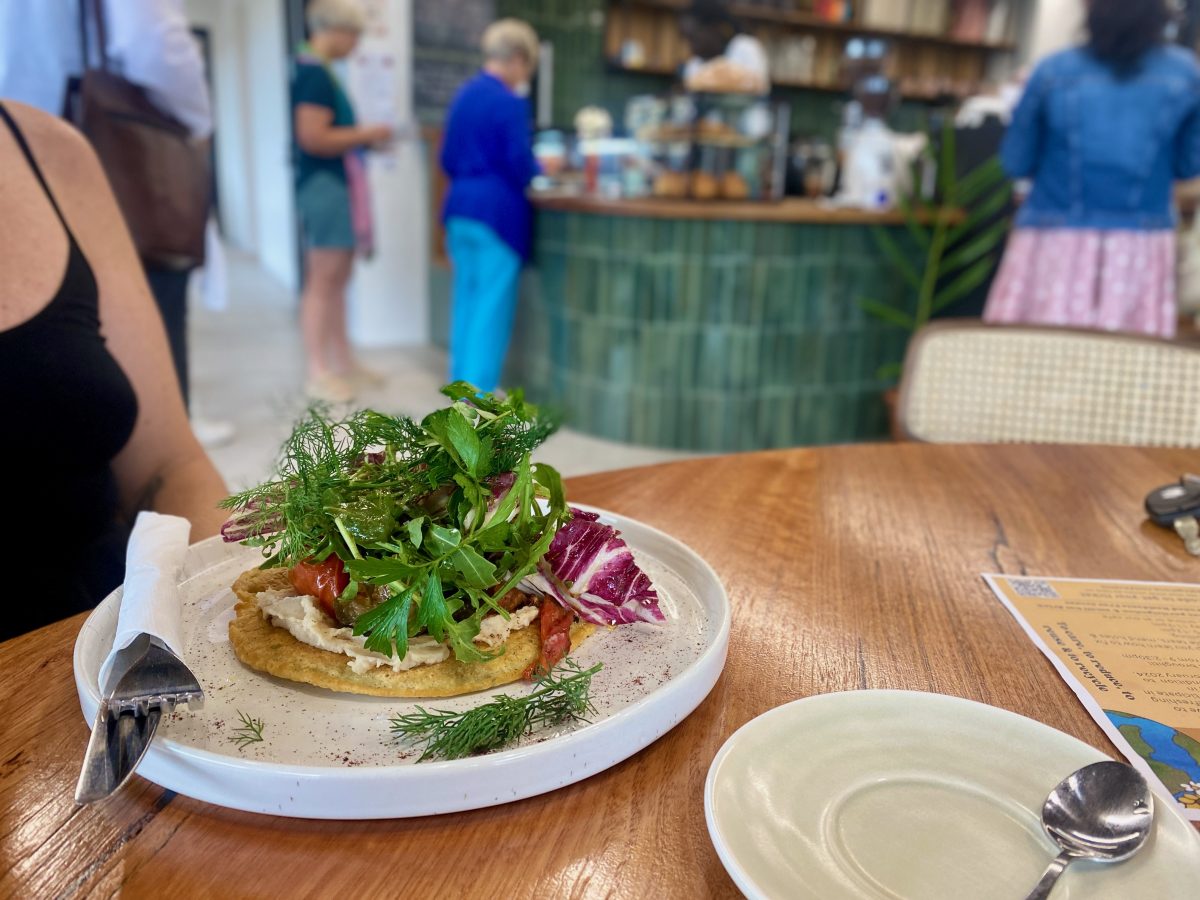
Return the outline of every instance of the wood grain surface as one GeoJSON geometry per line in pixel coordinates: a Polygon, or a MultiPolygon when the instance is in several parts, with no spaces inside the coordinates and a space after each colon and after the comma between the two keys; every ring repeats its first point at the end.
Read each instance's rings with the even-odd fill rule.
{"type": "Polygon", "coordinates": [[[1178,538],[1146,522],[1141,508],[1145,492],[1195,468],[1195,454],[1184,451],[1010,446],[964,447],[911,444],[802,450],[704,459],[574,479],[568,496],[644,520],[686,541],[713,564],[729,591],[735,615],[727,669],[696,713],[642,753],[579,784],[536,798],[486,810],[423,819],[352,823],[289,820],[229,811],[167,792],[138,778],[106,803],[77,810],[72,794],[88,735],[74,692],[71,649],[83,618],[70,619],[0,646],[0,896],[39,897],[423,897],[556,898],[737,896],[706,834],[701,796],[707,767],[723,741],[747,720],[783,702],[823,692],[869,688],[900,688],[942,692],[992,704],[1042,721],[1116,755],[1103,733],[978,577],[985,571],[1200,582],[1200,562],[1186,555],[1178,538]]]}

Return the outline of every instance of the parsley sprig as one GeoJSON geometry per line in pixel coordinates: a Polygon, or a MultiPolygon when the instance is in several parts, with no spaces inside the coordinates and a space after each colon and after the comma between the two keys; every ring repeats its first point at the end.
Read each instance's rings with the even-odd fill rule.
{"type": "Polygon", "coordinates": [[[558,425],[516,391],[501,399],[459,381],[442,389],[451,402],[419,422],[368,410],[335,422],[320,409],[311,410],[282,448],[277,479],[229,498],[223,505],[235,513],[224,531],[227,538],[263,548],[269,566],[290,566],[307,559],[321,561],[336,553],[352,577],[339,605],[355,634],[365,635],[367,649],[404,658],[410,638],[424,632],[449,645],[458,660],[477,663],[493,657],[473,643],[483,617],[491,611],[509,617],[496,601],[536,569],[560,524],[569,517],[560,476],[552,467],[531,461],[531,453],[558,425]],[[373,586],[384,600],[365,612],[348,613],[361,586],[373,586]]]}
{"type": "Polygon", "coordinates": [[[559,666],[566,671],[559,675],[550,672],[537,681],[533,692],[524,697],[514,698],[502,693],[488,702],[461,713],[417,706],[414,713],[392,717],[390,726],[394,737],[424,747],[419,762],[438,758],[452,760],[500,748],[541,727],[557,725],[576,720],[586,721],[586,715],[595,712],[590,699],[591,678],[603,668],[601,663],[583,671],[573,660],[567,659],[559,666]]]}

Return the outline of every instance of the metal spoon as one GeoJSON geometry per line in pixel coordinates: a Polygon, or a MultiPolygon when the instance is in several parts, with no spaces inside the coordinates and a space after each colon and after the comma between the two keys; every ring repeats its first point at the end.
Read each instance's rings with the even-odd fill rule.
{"type": "Polygon", "coordinates": [[[1043,829],[1064,849],[1050,864],[1039,882],[1025,900],[1045,900],[1069,863],[1078,857],[1109,863],[1126,860],[1142,847],[1150,832],[1153,822],[1153,803],[1149,787],[1143,777],[1129,765],[1108,760],[1083,767],[1066,778],[1047,797],[1042,810],[1043,829]]]}

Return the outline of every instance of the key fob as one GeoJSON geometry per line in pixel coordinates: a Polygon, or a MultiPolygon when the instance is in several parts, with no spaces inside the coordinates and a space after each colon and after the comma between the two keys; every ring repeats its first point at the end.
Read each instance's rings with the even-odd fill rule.
{"type": "Polygon", "coordinates": [[[1200,516],[1200,480],[1190,476],[1182,479],[1178,482],[1160,487],[1149,493],[1145,500],[1145,509],[1152,521],[1162,526],[1171,528],[1177,519],[1187,516],[1200,516]]]}

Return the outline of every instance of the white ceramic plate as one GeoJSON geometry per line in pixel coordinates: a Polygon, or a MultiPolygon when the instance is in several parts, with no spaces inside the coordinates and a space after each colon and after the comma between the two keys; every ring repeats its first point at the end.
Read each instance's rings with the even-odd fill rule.
{"type": "MultiPolygon", "coordinates": [[[[741,727],[722,747],[709,770],[705,791],[706,820],[718,855],[738,887],[750,898],[887,898],[897,900],[1010,900],[1027,895],[1059,849],[1040,828],[1040,809],[1047,794],[1062,778],[1079,767],[1106,758],[1100,751],[1045,725],[1001,709],[940,694],[898,691],[858,691],[814,696],[773,709],[741,727]]],[[[1137,856],[1119,865],[1074,862],[1060,880],[1054,900],[1196,897],[1200,859],[1200,840],[1176,809],[1155,799],[1156,826],[1149,842],[1137,856]]]]}
{"type": "MultiPolygon", "coordinates": [[[[532,735],[511,749],[464,760],[415,764],[419,754],[392,741],[388,720],[422,702],[341,694],[265,676],[240,664],[228,642],[227,627],[236,599],[229,587],[239,573],[262,562],[257,551],[211,539],[190,547],[180,590],[187,634],[184,655],[206,692],[205,706],[197,713],[180,712],[164,723],[137,773],[180,794],[232,808],[299,817],[341,819],[408,817],[478,808],[528,797],[579,781],[629,757],[673,728],[705,698],[724,668],[730,627],[729,601],[716,574],[695,552],[671,537],[637,521],[600,511],[604,521],[618,527],[658,590],[667,623],[656,626],[641,623],[596,631],[572,656],[585,669],[600,661],[605,666],[593,679],[592,696],[597,712],[590,722],[532,735]],[[230,740],[240,712],[264,722],[263,741],[240,748],[230,740]]],[[[91,614],[77,639],[74,657],[76,683],[85,720],[91,726],[100,698],[96,673],[112,645],[121,593],[118,589],[91,614]]],[[[528,689],[517,684],[459,698],[423,701],[426,706],[459,711],[486,701],[492,693],[521,693],[528,689]]]]}

